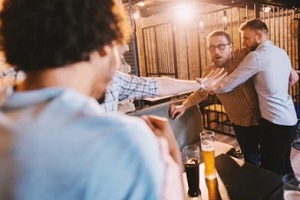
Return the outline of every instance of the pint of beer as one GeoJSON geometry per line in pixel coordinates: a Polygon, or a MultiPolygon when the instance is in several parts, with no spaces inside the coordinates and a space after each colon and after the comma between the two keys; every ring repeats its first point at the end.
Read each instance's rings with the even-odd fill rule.
{"type": "Polygon", "coordinates": [[[198,197],[201,193],[199,187],[199,175],[200,155],[200,150],[198,146],[194,145],[189,145],[184,147],[182,153],[183,161],[185,165],[185,169],[187,178],[188,186],[189,187],[188,192],[189,197],[198,197]]]}
{"type": "Polygon", "coordinates": [[[210,180],[216,178],[215,159],[214,137],[214,132],[210,131],[204,131],[200,133],[200,137],[202,154],[204,162],[205,168],[205,178],[210,180]]]}
{"type": "Polygon", "coordinates": [[[220,200],[222,199],[218,188],[218,183],[217,179],[213,179],[211,180],[207,179],[205,180],[208,192],[208,199],[211,200],[220,200]]]}

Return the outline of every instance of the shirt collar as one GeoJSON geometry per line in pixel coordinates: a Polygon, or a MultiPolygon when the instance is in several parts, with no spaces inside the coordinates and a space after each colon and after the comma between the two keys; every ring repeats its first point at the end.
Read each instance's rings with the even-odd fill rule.
{"type": "Polygon", "coordinates": [[[267,40],[265,41],[258,45],[259,46],[255,49],[258,50],[268,46],[272,45],[272,42],[269,40],[267,40]]]}
{"type": "Polygon", "coordinates": [[[44,102],[57,96],[58,96],[68,89],[64,88],[60,88],[52,87],[53,88],[48,88],[23,92],[15,92],[9,96],[7,98],[5,102],[1,107],[8,108],[15,107],[13,108],[19,107],[23,107],[33,105],[39,103],[44,102]]]}

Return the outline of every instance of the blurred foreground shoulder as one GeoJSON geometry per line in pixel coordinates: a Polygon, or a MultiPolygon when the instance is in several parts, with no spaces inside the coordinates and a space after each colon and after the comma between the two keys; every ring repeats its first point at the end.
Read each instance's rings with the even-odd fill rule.
{"type": "Polygon", "coordinates": [[[117,114],[106,115],[104,121],[111,121],[111,126],[107,130],[107,134],[112,134],[113,136],[103,145],[108,149],[101,152],[107,152],[110,156],[103,155],[102,159],[97,162],[99,167],[97,171],[101,171],[100,178],[95,174],[95,182],[97,182],[101,179],[100,183],[101,187],[97,187],[92,191],[95,193],[94,197],[99,196],[95,194],[105,191],[106,196],[99,194],[104,199],[114,197],[114,199],[124,198],[128,195],[130,195],[130,199],[160,199],[163,188],[165,168],[165,164],[162,160],[158,141],[156,137],[148,127],[144,121],[138,118],[117,114]],[[103,188],[100,192],[97,188],[103,188]],[[117,185],[112,188],[111,184],[117,185]],[[103,165],[106,159],[107,164],[103,165]]]}

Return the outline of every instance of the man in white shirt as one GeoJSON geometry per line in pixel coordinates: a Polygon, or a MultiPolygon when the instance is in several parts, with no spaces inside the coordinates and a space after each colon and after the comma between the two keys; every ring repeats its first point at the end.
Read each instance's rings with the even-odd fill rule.
{"type": "Polygon", "coordinates": [[[287,53],[282,49],[274,45],[267,39],[268,35],[268,29],[265,23],[258,19],[254,19],[248,21],[241,25],[240,29],[243,39],[243,45],[252,50],[240,64],[236,70],[219,83],[224,87],[214,90],[215,93],[222,93],[230,91],[250,78],[252,78],[254,85],[258,95],[260,112],[262,118],[260,122],[261,127],[260,140],[261,166],[266,169],[282,175],[288,173],[293,173],[290,160],[291,144],[296,128],[297,118],[294,106],[291,97],[288,93],[289,89],[289,78],[292,67],[287,53]]]}

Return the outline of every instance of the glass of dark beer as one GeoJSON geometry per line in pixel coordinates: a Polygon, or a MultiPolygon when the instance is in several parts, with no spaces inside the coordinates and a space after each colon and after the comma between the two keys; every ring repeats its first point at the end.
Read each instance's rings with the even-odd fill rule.
{"type": "Polygon", "coordinates": [[[182,152],[183,160],[187,177],[188,187],[189,187],[188,191],[188,195],[191,197],[198,197],[201,193],[199,187],[199,175],[200,155],[200,150],[198,146],[194,145],[189,145],[184,147],[182,152]]]}

